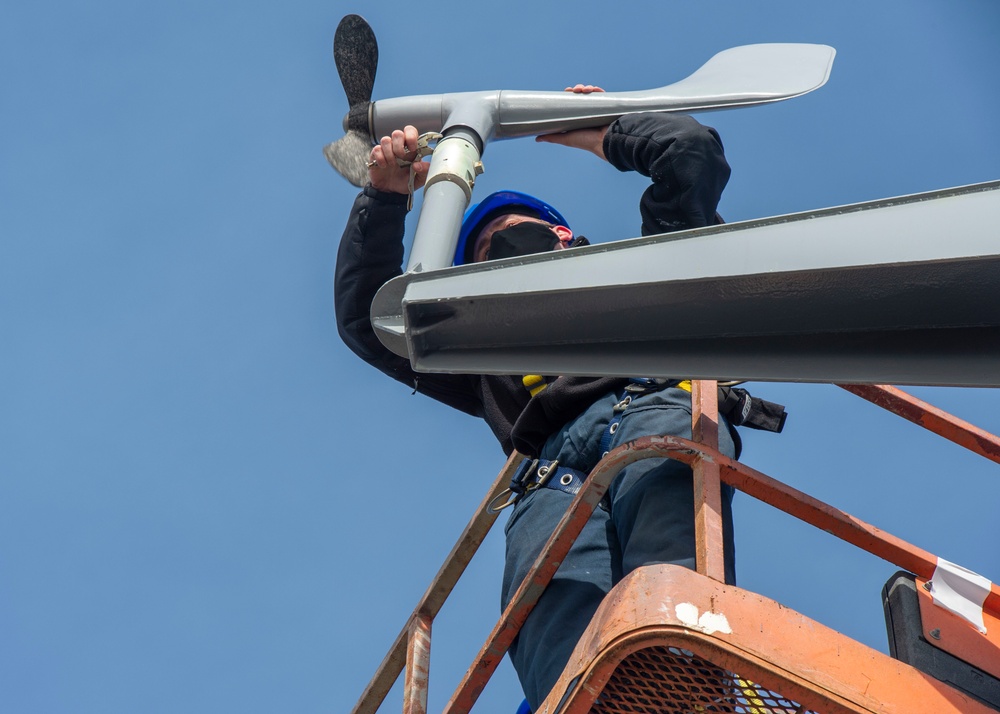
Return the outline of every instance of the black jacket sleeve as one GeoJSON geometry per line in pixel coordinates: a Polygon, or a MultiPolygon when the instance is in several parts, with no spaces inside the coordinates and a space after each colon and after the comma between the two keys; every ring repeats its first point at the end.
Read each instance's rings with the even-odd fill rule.
{"type": "Polygon", "coordinates": [[[389,376],[430,397],[475,416],[483,416],[478,377],[466,375],[420,374],[413,371],[408,360],[387,350],[377,338],[370,320],[370,307],[376,293],[385,282],[401,274],[407,196],[380,192],[369,186],[364,189],[355,201],[339,247],[335,276],[335,307],[339,334],[348,347],[362,359],[389,376]]]}
{"type": "Polygon", "coordinates": [[[702,125],[689,116],[670,113],[637,113],[623,116],[611,125],[604,139],[603,149],[609,162],[621,171],[635,171],[651,178],[652,184],[641,197],[640,206],[642,235],[650,235],[716,224],[716,208],[730,175],[730,168],[725,158],[721,139],[715,130],[702,125]]]}

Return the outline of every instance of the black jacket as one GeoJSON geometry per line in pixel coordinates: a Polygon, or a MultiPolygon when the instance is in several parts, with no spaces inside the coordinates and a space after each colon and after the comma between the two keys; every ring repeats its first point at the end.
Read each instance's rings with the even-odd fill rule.
{"type": "MultiPolygon", "coordinates": [[[[380,192],[368,186],[357,197],[340,243],[335,276],[335,303],[339,333],[349,348],[365,361],[416,391],[477,417],[485,418],[507,455],[513,448],[528,455],[536,456],[547,437],[606,393],[620,390],[628,380],[613,378],[560,377],[533,398],[519,376],[484,376],[415,373],[407,360],[392,353],[379,342],[368,315],[373,296],[385,282],[401,274],[407,196],[380,192]]],[[[623,116],[610,126],[602,146],[609,162],[621,171],[636,171],[653,179],[640,201],[643,236],[710,225],[715,222],[716,208],[730,174],[718,133],[681,114],[644,113],[623,116]]]]}

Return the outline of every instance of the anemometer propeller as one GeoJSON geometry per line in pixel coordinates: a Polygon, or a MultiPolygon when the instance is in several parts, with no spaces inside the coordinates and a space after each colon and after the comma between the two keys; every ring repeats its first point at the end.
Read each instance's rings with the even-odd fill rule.
{"type": "Polygon", "coordinates": [[[829,76],[836,50],[821,44],[764,44],[739,47],[720,52],[687,78],[659,89],[579,95],[560,91],[531,91],[503,90],[425,95],[371,101],[378,58],[377,42],[369,24],[358,15],[348,15],[339,23],[334,40],[334,56],[350,109],[344,120],[345,136],[325,147],[325,155],[336,170],[350,182],[362,187],[367,180],[367,162],[371,146],[380,138],[410,123],[423,132],[440,132],[443,136],[435,148],[424,190],[424,200],[407,269],[408,273],[450,267],[465,209],[469,206],[476,176],[482,172],[481,155],[491,140],[532,136],[606,125],[625,114],[646,111],[703,112],[776,102],[805,94],[824,85],[829,76]]]}

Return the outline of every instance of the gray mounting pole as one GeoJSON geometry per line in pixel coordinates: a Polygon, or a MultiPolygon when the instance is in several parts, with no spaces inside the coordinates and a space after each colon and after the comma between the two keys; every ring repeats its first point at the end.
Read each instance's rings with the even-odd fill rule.
{"type": "Polygon", "coordinates": [[[440,140],[432,156],[431,166],[424,189],[424,198],[407,266],[407,272],[422,272],[446,267],[452,264],[464,213],[471,200],[471,193],[477,168],[481,173],[480,152],[468,131],[457,131],[440,140]]]}
{"type": "Polygon", "coordinates": [[[492,137],[496,121],[496,107],[489,102],[472,98],[453,111],[433,154],[424,189],[424,199],[406,271],[415,273],[447,267],[452,264],[465,209],[469,206],[476,177],[483,172],[480,158],[486,142],[492,137]]]}

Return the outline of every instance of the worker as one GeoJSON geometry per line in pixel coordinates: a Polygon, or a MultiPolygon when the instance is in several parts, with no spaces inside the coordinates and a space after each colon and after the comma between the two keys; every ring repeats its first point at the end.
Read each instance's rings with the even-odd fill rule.
{"type": "MultiPolygon", "coordinates": [[[[378,288],[401,273],[404,228],[411,170],[415,189],[423,185],[429,164],[399,165],[414,159],[418,131],[410,125],[382,139],[370,152],[369,181],[355,201],[339,249],[335,279],[336,318],[342,339],[361,359],[420,393],[487,421],[506,455],[515,450],[538,460],[533,470],[521,468],[519,489],[506,526],[507,549],[501,601],[505,608],[586,476],[606,452],[624,442],[647,435],[691,436],[691,394],[683,375],[674,380],[568,377],[417,374],[406,359],[387,350],[379,341],[370,322],[369,309],[378,288]]],[[[610,487],[509,650],[531,710],[537,710],[560,675],[576,643],[605,594],[623,577],[639,566],[664,562],[696,567],[692,471],[681,462],[660,458],[637,462],[624,469],[610,487]]],[[[730,172],[718,133],[687,116],[668,113],[627,114],[605,127],[544,136],[536,140],[587,150],[621,171],[637,171],[653,180],[639,201],[643,236],[705,226],[719,221],[716,209],[730,172]]],[[[516,192],[499,192],[466,212],[455,261],[465,263],[568,247],[580,242],[560,212],[539,199],[516,192]]],[[[727,583],[736,580],[730,487],[723,484],[724,563],[727,583]]],[[[724,416],[720,419],[719,451],[736,457],[739,437],[724,416]]],[[[595,88],[578,85],[573,91],[588,93],[595,88]]],[[[694,318],[678,313],[677,322],[694,318]]]]}

